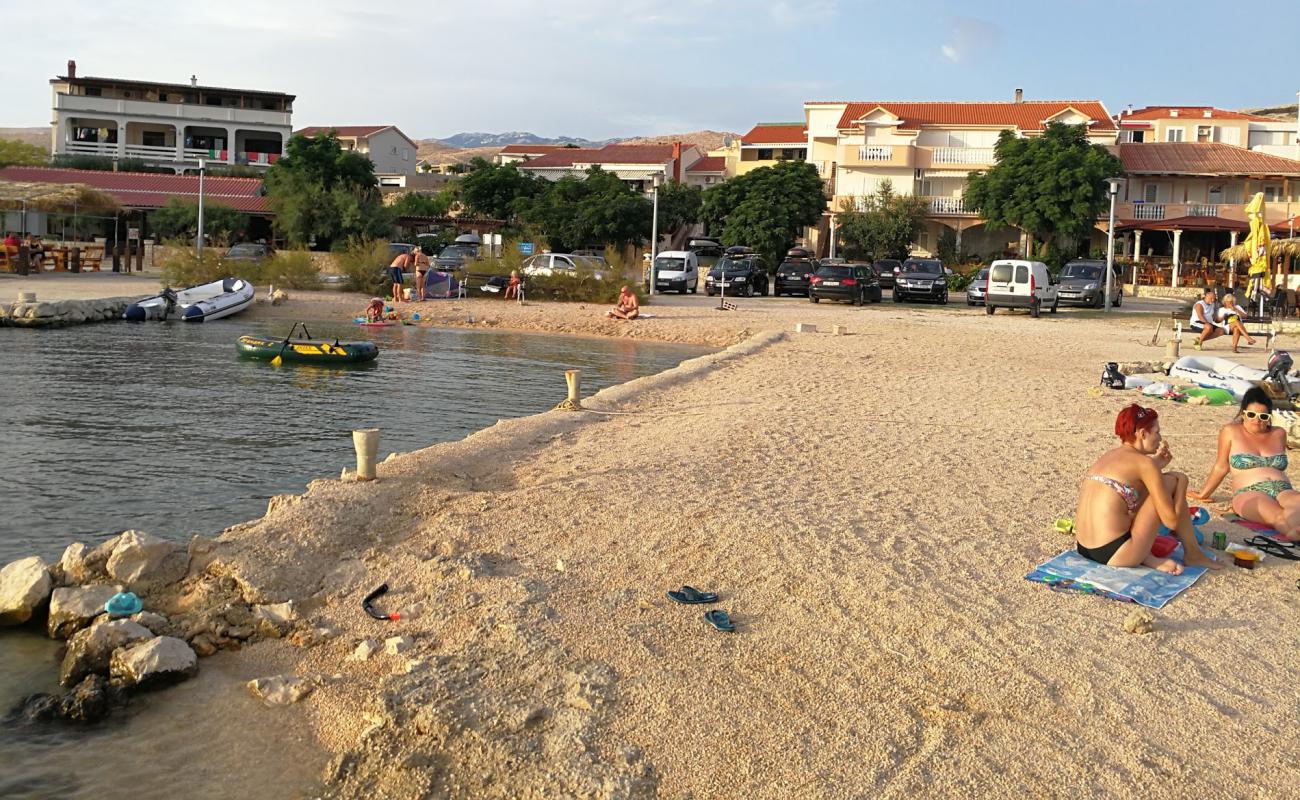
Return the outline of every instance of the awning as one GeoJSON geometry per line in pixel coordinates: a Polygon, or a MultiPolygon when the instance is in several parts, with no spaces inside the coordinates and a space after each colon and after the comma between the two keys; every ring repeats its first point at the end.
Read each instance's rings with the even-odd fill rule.
{"type": "Polygon", "coordinates": [[[1151,220],[1129,219],[1117,220],[1116,230],[1129,230],[1170,231],[1176,230],[1189,231],[1224,232],[1249,232],[1249,224],[1242,220],[1228,218],[1204,216],[1184,216],[1174,218],[1151,220]]]}

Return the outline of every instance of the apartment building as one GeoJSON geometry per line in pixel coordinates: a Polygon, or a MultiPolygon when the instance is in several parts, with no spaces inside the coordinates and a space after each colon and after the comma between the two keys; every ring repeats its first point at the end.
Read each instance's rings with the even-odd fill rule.
{"type": "MultiPolygon", "coordinates": [[[[358,152],[367,156],[374,165],[374,170],[384,184],[384,176],[402,176],[416,174],[419,162],[416,143],[393,125],[371,125],[367,126],[310,126],[294,133],[309,137],[334,131],[343,149],[358,152]]],[[[399,181],[393,180],[389,184],[397,185],[399,181]]]]}
{"type": "Polygon", "coordinates": [[[709,156],[722,157],[725,161],[725,175],[728,179],[762,167],[773,166],[783,161],[803,161],[807,159],[808,144],[805,126],[802,122],[764,122],[755,124],[744,136],[727,140],[721,148],[710,152],[709,156]]]}
{"type": "Polygon", "coordinates": [[[1300,159],[1300,142],[1297,138],[1297,121],[1226,110],[1207,106],[1150,106],[1134,110],[1131,105],[1117,116],[1120,143],[1222,143],[1285,158],[1300,159]]]}
{"type": "Polygon", "coordinates": [[[670,145],[633,145],[613,144],[598,148],[558,148],[549,153],[516,163],[520,171],[550,180],[557,180],[565,176],[583,177],[591,166],[598,166],[625,181],[636,191],[650,193],[654,177],[658,175],[661,180],[686,181],[688,166],[694,165],[705,156],[696,145],[677,142],[670,145]]]}
{"type": "Polygon", "coordinates": [[[560,150],[576,148],[571,146],[559,145],[542,145],[516,144],[504,146],[493,158],[495,164],[502,165],[521,162],[541,157],[560,150]]]}
{"type": "Polygon", "coordinates": [[[963,197],[968,173],[994,166],[994,145],[1003,130],[1027,137],[1040,135],[1049,121],[1084,126],[1092,143],[1114,146],[1118,127],[1101,100],[1026,101],[1019,89],[1013,102],[916,102],[910,101],[810,102],[804,103],[807,155],[827,184],[829,199],[827,214],[818,230],[810,231],[809,242],[826,254],[831,219],[845,204],[858,205],[888,180],[896,193],[925,197],[931,214],[913,249],[919,253],[934,253],[945,229],[954,232],[960,251],[982,256],[1019,248],[1021,233],[1015,229],[991,229],[964,206],[963,197]]]}
{"type": "Polygon", "coordinates": [[[198,166],[199,161],[231,165],[268,166],[278,159],[290,134],[293,95],[268,91],[201,86],[193,75],[187,85],[78,75],[75,61],[69,60],[65,74],[52,79],[53,115],[51,126],[51,152],[55,155],[84,155],[141,160],[153,166],[171,167],[179,173],[198,166]]]}

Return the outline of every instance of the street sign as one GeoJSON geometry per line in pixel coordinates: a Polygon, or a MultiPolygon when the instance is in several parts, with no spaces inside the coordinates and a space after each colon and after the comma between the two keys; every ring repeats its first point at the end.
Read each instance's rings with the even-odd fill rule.
{"type": "Polygon", "coordinates": [[[531,242],[518,242],[518,249],[520,254],[525,256],[532,255],[534,251],[534,244],[531,242]]]}
{"type": "Polygon", "coordinates": [[[127,234],[127,240],[140,239],[140,231],[138,227],[128,227],[127,234]]]}

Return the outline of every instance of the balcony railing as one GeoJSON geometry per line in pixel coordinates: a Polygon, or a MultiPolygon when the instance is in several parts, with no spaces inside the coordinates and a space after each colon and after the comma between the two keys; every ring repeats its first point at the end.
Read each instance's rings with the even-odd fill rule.
{"type": "Polygon", "coordinates": [[[160,161],[175,162],[177,158],[177,151],[175,147],[126,144],[125,149],[125,157],[153,161],[160,161]]]}
{"type": "Polygon", "coordinates": [[[1219,208],[1218,204],[1189,204],[1187,208],[1187,216],[1200,217],[1219,217],[1219,208]]]}
{"type": "Polygon", "coordinates": [[[118,147],[116,143],[75,142],[71,141],[64,143],[63,150],[66,154],[77,155],[107,156],[112,157],[118,155],[118,147]]]}
{"type": "Polygon", "coordinates": [[[1161,220],[1165,218],[1165,208],[1164,204],[1149,203],[1134,204],[1134,219],[1143,220],[1161,220]]]}
{"type": "Polygon", "coordinates": [[[928,197],[930,213],[936,215],[963,215],[969,213],[964,207],[964,197],[928,197]]]}
{"type": "Polygon", "coordinates": [[[995,160],[994,148],[954,147],[938,147],[933,149],[931,162],[936,165],[941,164],[976,165],[992,164],[995,160]]]}
{"type": "Polygon", "coordinates": [[[868,162],[887,162],[893,160],[893,147],[888,145],[881,145],[869,146],[862,146],[858,148],[858,157],[859,161],[868,162]]]}

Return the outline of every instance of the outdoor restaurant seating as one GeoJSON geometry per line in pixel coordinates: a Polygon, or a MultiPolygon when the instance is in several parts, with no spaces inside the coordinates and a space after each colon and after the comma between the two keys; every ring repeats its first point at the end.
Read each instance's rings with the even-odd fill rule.
{"type": "MultiPolygon", "coordinates": [[[[73,242],[72,243],[45,243],[43,247],[43,271],[72,271],[73,249],[79,249],[78,267],[80,271],[102,271],[103,261],[105,254],[105,245],[73,242]]],[[[18,245],[0,245],[0,270],[14,272],[18,271],[18,245]]]]}

